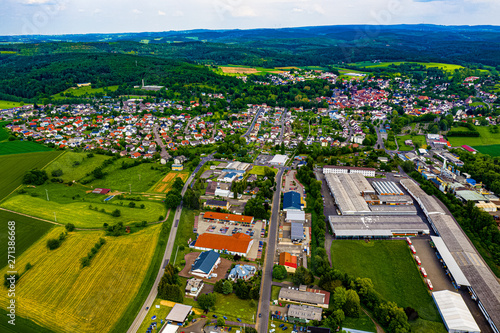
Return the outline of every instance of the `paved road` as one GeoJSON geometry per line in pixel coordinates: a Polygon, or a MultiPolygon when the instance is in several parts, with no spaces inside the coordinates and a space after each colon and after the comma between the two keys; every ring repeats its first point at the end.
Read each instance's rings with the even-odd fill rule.
{"type": "Polygon", "coordinates": [[[157,144],[161,149],[160,155],[162,159],[168,160],[170,157],[166,149],[166,147],[163,141],[158,132],[158,126],[156,123],[153,128],[153,130],[154,138],[157,144]]]}
{"type": "MultiPolygon", "coordinates": [[[[169,236],[168,241],[162,261],[162,264],[158,273],[156,279],[148,296],[137,316],[132,324],[126,333],[135,333],[139,328],[141,324],[145,318],[147,314],[146,308],[152,306],[157,294],[158,285],[164,273],[165,266],[167,265],[170,260],[172,253],[182,209],[182,204],[178,206],[175,212],[174,220],[169,236]]],[[[209,158],[204,158],[200,163],[195,171],[190,176],[184,185],[181,194],[184,195],[189,185],[193,180],[196,173],[208,159],[209,158]]]]}
{"type": "Polygon", "coordinates": [[[258,313],[262,313],[262,318],[257,318],[257,322],[256,325],[258,332],[267,332],[268,328],[270,302],[271,298],[272,270],[274,263],[274,258],[276,250],[277,236],[279,212],[281,196],[280,197],[281,191],[282,179],[284,168],[281,167],[277,175],[277,190],[274,195],[272,209],[272,213],[270,221],[268,243],[267,243],[265,263],[262,278],[261,291],[261,295],[259,303],[259,309],[258,313]]]}
{"type": "Polygon", "coordinates": [[[259,109],[259,110],[256,114],[252,122],[252,123],[245,134],[241,137],[246,137],[250,134],[253,129],[258,118],[263,110],[264,109],[259,109]]]}

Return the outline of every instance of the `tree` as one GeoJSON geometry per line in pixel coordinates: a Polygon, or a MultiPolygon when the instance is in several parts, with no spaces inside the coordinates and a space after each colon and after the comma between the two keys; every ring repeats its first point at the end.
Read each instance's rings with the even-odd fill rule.
{"type": "Polygon", "coordinates": [[[214,292],[220,293],[222,294],[223,292],[224,280],[220,280],[216,282],[214,286],[214,292]]]}
{"type": "Polygon", "coordinates": [[[74,231],[75,227],[75,225],[71,223],[69,223],[65,225],[66,230],[69,232],[70,232],[74,231]]]}
{"type": "Polygon", "coordinates": [[[224,282],[222,288],[222,293],[226,295],[232,293],[233,289],[233,285],[231,281],[227,280],[225,281],[224,282]]]}
{"type": "Polygon", "coordinates": [[[166,195],[165,204],[167,208],[174,209],[178,206],[180,205],[182,198],[180,194],[175,191],[171,190],[166,195]]]}
{"type": "Polygon", "coordinates": [[[344,306],[346,302],[346,289],[343,287],[337,287],[333,295],[333,305],[334,309],[343,309],[344,306]]]}
{"type": "Polygon", "coordinates": [[[273,278],[277,279],[278,280],[283,280],[287,278],[288,274],[285,267],[281,265],[274,265],[272,273],[273,278]]]}
{"type": "Polygon", "coordinates": [[[216,302],[216,294],[214,293],[210,293],[208,294],[203,294],[199,296],[198,297],[197,302],[201,309],[209,311],[215,304],[216,302]]]}
{"type": "Polygon", "coordinates": [[[47,247],[51,250],[57,249],[60,245],[62,243],[57,239],[49,239],[47,242],[47,247]]]}
{"type": "Polygon", "coordinates": [[[135,202],[131,201],[132,202],[129,202],[128,206],[131,208],[135,208],[136,206],[135,202]]]}
{"type": "Polygon", "coordinates": [[[308,285],[313,283],[314,281],[314,277],[312,273],[309,270],[302,266],[300,266],[296,271],[292,278],[292,282],[297,285],[308,285]]]}
{"type": "Polygon", "coordinates": [[[346,293],[346,301],[342,309],[343,309],[344,312],[346,316],[355,318],[359,317],[359,313],[361,309],[360,300],[360,299],[356,291],[352,290],[347,290],[346,293]]]}
{"type": "Polygon", "coordinates": [[[61,177],[63,175],[63,171],[60,169],[58,169],[51,172],[52,177],[61,177]]]}
{"type": "Polygon", "coordinates": [[[121,211],[119,209],[115,209],[111,214],[111,216],[116,217],[120,217],[121,215],[121,211]]]}
{"type": "Polygon", "coordinates": [[[178,270],[170,264],[165,267],[165,271],[162,277],[158,286],[158,296],[161,298],[173,301],[182,303],[183,299],[183,292],[179,284],[178,270]]]}
{"type": "Polygon", "coordinates": [[[333,330],[336,331],[342,324],[342,323],[345,319],[345,315],[343,311],[339,309],[340,310],[336,310],[325,320],[325,324],[333,330]]]}
{"type": "Polygon", "coordinates": [[[223,326],[225,325],[225,321],[224,318],[220,317],[218,317],[216,322],[217,324],[217,326],[223,326]]]}
{"type": "Polygon", "coordinates": [[[25,174],[23,178],[23,184],[36,185],[40,185],[44,184],[47,179],[48,181],[48,177],[46,171],[42,170],[32,169],[25,174]]]}

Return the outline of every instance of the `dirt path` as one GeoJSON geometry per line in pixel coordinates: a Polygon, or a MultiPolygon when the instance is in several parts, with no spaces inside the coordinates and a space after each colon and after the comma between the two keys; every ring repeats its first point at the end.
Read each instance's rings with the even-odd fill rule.
{"type": "Polygon", "coordinates": [[[362,308],[363,312],[371,319],[374,324],[375,324],[377,333],[385,333],[385,331],[383,329],[372,317],[364,308],[362,308]]]}

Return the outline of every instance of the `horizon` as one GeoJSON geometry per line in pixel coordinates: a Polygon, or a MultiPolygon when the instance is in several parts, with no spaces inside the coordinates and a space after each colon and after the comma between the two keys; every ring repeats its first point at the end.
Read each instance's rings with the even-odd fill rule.
{"type": "Polygon", "coordinates": [[[242,0],[218,0],[208,3],[201,0],[188,0],[182,3],[167,3],[157,0],[153,0],[139,6],[132,0],[117,1],[77,0],[4,0],[0,14],[0,36],[105,34],[205,30],[227,30],[276,29],[294,27],[360,25],[416,25],[420,24],[444,26],[498,26],[498,20],[495,14],[500,12],[500,3],[495,0],[438,0],[356,0],[352,3],[321,0],[256,0],[251,2],[242,0]]]}

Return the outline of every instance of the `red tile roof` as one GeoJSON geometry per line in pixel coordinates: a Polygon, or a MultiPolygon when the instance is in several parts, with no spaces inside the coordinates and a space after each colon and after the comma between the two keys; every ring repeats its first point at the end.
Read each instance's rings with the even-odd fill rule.
{"type": "Polygon", "coordinates": [[[238,233],[234,235],[230,236],[215,234],[205,233],[200,235],[195,243],[195,247],[203,248],[207,248],[217,250],[226,250],[231,252],[246,253],[252,240],[250,236],[242,233],[238,233]]]}

